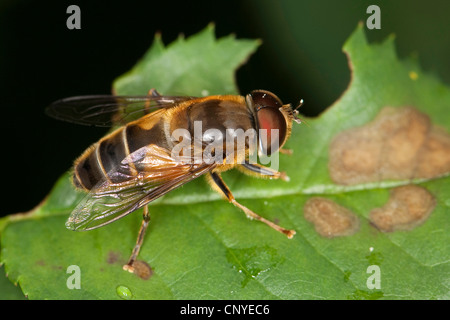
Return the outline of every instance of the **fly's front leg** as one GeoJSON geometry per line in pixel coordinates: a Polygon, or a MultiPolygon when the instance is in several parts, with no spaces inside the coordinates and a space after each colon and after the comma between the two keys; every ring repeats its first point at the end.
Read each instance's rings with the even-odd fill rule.
{"type": "Polygon", "coordinates": [[[286,149],[282,148],[278,150],[279,152],[279,153],[288,155],[292,155],[293,154],[293,150],[291,149],[286,149]]]}
{"type": "Polygon", "coordinates": [[[242,172],[248,175],[253,176],[264,178],[275,179],[280,179],[285,181],[289,181],[290,179],[286,174],[285,172],[279,172],[273,169],[257,164],[252,164],[248,162],[245,162],[237,167],[242,172]]]}
{"type": "Polygon", "coordinates": [[[297,233],[293,230],[289,230],[282,227],[260,216],[246,207],[237,202],[229,189],[221,177],[218,172],[210,172],[209,174],[210,178],[210,182],[214,189],[224,194],[227,199],[234,205],[242,210],[246,214],[248,218],[253,219],[260,221],[264,223],[275,230],[286,235],[290,239],[297,233]]]}
{"type": "Polygon", "coordinates": [[[123,270],[128,271],[132,273],[134,272],[134,267],[133,265],[136,260],[143,242],[146,230],[149,224],[150,220],[150,215],[148,210],[148,206],[146,205],[143,209],[143,220],[140,228],[135,246],[133,249],[132,253],[127,264],[123,266],[123,270]]]}

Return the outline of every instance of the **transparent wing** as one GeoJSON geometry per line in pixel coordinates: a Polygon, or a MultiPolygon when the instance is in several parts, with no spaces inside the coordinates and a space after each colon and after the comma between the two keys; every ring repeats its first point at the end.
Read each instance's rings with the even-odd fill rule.
{"type": "Polygon", "coordinates": [[[170,151],[154,145],[149,145],[138,150],[125,159],[116,169],[108,173],[110,177],[114,176],[127,177],[126,181],[118,183],[113,183],[106,179],[97,184],[76,207],[66,223],[66,227],[73,230],[87,230],[94,229],[114,221],[128,214],[172,190],[192,180],[214,168],[215,164],[196,164],[174,160],[170,155],[170,151]],[[132,171],[138,169],[139,173],[130,175],[132,171]]]}
{"type": "Polygon", "coordinates": [[[193,99],[195,97],[181,96],[156,96],[152,95],[140,96],[123,96],[101,95],[91,95],[87,96],[79,96],[62,99],[55,102],[46,108],[46,113],[50,116],[54,118],[78,124],[105,127],[109,127],[115,124],[124,124],[137,119],[144,115],[161,108],[169,108],[180,102],[193,99]]]}

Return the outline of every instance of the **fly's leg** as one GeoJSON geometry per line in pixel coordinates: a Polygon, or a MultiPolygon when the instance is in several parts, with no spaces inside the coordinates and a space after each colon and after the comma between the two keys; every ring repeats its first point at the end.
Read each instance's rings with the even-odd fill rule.
{"type": "Polygon", "coordinates": [[[153,88],[149,90],[148,95],[155,97],[159,97],[162,95],[155,89],[153,88]]]}
{"type": "Polygon", "coordinates": [[[253,219],[260,221],[264,223],[275,230],[286,235],[290,239],[297,233],[293,230],[289,230],[282,227],[260,216],[246,207],[237,202],[229,189],[221,177],[217,172],[209,172],[210,179],[211,177],[210,182],[214,189],[219,191],[224,194],[227,199],[234,205],[239,208],[245,213],[248,218],[253,219]]]}
{"type": "Polygon", "coordinates": [[[276,179],[280,179],[284,181],[289,181],[290,179],[286,174],[285,172],[279,172],[273,169],[258,164],[254,164],[247,162],[243,163],[237,167],[240,171],[248,175],[263,178],[276,179]]]}
{"type": "MultiPolygon", "coordinates": [[[[156,89],[153,88],[148,91],[148,96],[156,97],[160,97],[161,95],[159,93],[156,89]]],[[[145,113],[145,114],[149,114],[151,112],[150,107],[151,101],[149,100],[147,101],[146,102],[144,107],[145,113]]]]}
{"type": "Polygon", "coordinates": [[[291,155],[293,154],[293,150],[291,149],[286,149],[282,148],[278,150],[279,152],[279,153],[287,155],[291,155]]]}
{"type": "Polygon", "coordinates": [[[134,247],[131,255],[127,264],[123,266],[123,270],[128,271],[132,273],[134,272],[134,267],[133,265],[136,260],[143,242],[146,230],[149,224],[150,220],[150,215],[148,210],[148,206],[146,205],[143,209],[143,219],[138,235],[136,243],[134,247]]]}

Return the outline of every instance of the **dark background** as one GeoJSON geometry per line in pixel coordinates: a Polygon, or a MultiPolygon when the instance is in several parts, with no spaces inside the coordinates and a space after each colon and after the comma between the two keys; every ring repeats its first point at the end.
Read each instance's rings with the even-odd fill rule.
{"type": "Polygon", "coordinates": [[[109,93],[113,80],[130,69],[151,45],[155,32],[160,31],[165,44],[171,43],[181,32],[189,36],[205,28],[208,23],[215,22],[217,38],[233,33],[239,38],[258,38],[263,40],[263,45],[237,73],[238,86],[243,94],[258,88],[274,91],[284,102],[296,102],[302,97],[306,102],[301,111],[306,116],[316,116],[340,96],[347,86],[350,76],[342,46],[359,21],[365,22],[369,15],[365,8],[376,3],[381,9],[381,30],[365,30],[370,42],[381,41],[392,33],[396,33],[396,44],[400,58],[415,54],[426,72],[435,74],[446,83],[450,84],[450,27],[448,21],[450,1],[364,1],[358,0],[286,1],[235,1],[61,1],[3,0],[0,4],[0,94],[2,151],[2,207],[0,215],[31,210],[47,195],[57,178],[71,166],[73,160],[87,147],[106,133],[105,129],[83,127],[54,120],[44,115],[44,108],[53,101],[67,96],[109,93]],[[81,30],[67,30],[66,25],[66,8],[75,3],[81,8],[81,30]]]}

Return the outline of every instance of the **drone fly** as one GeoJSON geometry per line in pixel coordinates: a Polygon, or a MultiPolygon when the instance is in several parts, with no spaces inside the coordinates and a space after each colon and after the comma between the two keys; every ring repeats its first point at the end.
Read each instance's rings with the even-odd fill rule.
{"type": "Polygon", "coordinates": [[[207,175],[207,180],[213,188],[252,219],[258,220],[292,239],[296,231],[284,228],[264,218],[237,202],[221,176],[221,172],[236,168],[248,175],[287,180],[286,174],[252,161],[254,154],[272,155],[280,150],[291,134],[292,122],[302,123],[298,116],[298,107],[294,108],[289,104],[283,104],[277,96],[268,91],[256,90],[245,96],[231,95],[218,95],[203,97],[177,96],[165,96],[152,89],[147,96],[120,96],[100,95],[71,97],[54,102],[46,110],[49,115],[58,119],[80,124],[110,127],[116,127],[113,131],[88,148],[73,164],[73,183],[76,188],[84,190],[87,194],[75,208],[66,222],[66,228],[73,230],[91,230],[115,221],[138,209],[143,207],[143,220],[134,249],[124,269],[132,272],[150,220],[148,203],[202,175],[207,175]]]}

